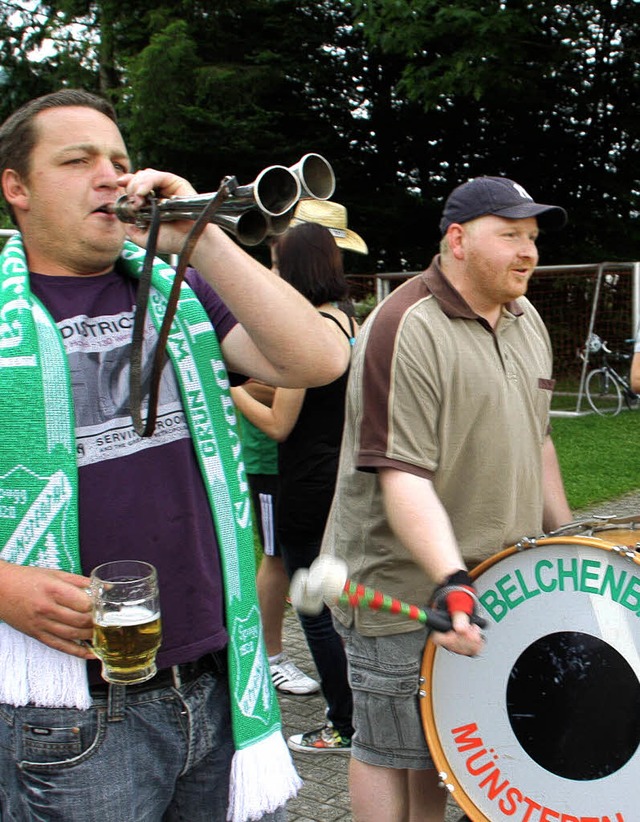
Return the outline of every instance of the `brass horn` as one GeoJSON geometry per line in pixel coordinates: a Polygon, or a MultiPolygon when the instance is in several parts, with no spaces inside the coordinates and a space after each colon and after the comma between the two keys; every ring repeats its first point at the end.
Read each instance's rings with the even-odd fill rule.
{"type": "MultiPolygon", "coordinates": [[[[272,166],[263,170],[252,183],[240,186],[231,178],[228,195],[215,214],[234,214],[252,208],[256,208],[268,215],[276,217],[286,213],[299,199],[301,192],[301,184],[297,176],[284,166],[272,166]]],[[[168,221],[183,219],[196,220],[206,205],[214,195],[206,193],[172,197],[158,202],[157,207],[161,221],[168,221]]],[[[121,221],[144,225],[151,221],[151,207],[147,204],[137,209],[128,204],[127,197],[123,195],[114,205],[113,211],[121,221]]]]}
{"type": "MultiPolygon", "coordinates": [[[[257,245],[270,235],[282,234],[288,227],[297,203],[301,197],[317,199],[329,199],[335,188],[335,176],[329,163],[319,154],[310,153],[305,155],[293,166],[272,165],[261,171],[252,183],[240,186],[233,177],[227,178],[227,195],[211,215],[210,220],[235,236],[243,245],[257,245]]],[[[197,220],[215,193],[207,193],[172,197],[158,201],[155,206],[160,221],[197,220]]],[[[123,194],[109,210],[122,222],[133,223],[143,227],[151,222],[153,209],[150,202],[134,209],[123,194]]]]}
{"type": "MultiPolygon", "coordinates": [[[[269,235],[269,216],[258,208],[250,207],[243,210],[227,209],[225,203],[211,215],[210,222],[214,223],[236,237],[240,243],[247,246],[258,245],[269,235]]],[[[195,221],[211,199],[212,194],[202,194],[183,198],[177,197],[162,201],[157,205],[160,222],[184,220],[195,221]]],[[[133,223],[144,228],[151,220],[151,208],[148,204],[134,210],[124,195],[117,200],[111,210],[122,222],[133,223]]],[[[279,216],[272,219],[280,220],[279,216]]]]}
{"type": "MultiPolygon", "coordinates": [[[[327,200],[332,196],[335,190],[335,177],[332,167],[324,157],[315,153],[307,153],[297,163],[289,168],[299,179],[302,191],[301,198],[327,200]]],[[[278,236],[286,232],[295,213],[295,204],[290,209],[281,215],[268,217],[268,235],[273,236],[278,236]]]]}

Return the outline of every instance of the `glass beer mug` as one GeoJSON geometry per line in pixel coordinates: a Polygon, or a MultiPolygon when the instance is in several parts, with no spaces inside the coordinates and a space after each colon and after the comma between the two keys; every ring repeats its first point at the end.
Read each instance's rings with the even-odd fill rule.
{"type": "Polygon", "coordinates": [[[156,568],[149,563],[131,560],[122,560],[105,563],[95,568],[91,573],[91,589],[93,620],[93,651],[102,663],[102,676],[107,682],[128,685],[143,682],[154,676],[157,671],[155,658],[161,643],[161,622],[156,568]]]}

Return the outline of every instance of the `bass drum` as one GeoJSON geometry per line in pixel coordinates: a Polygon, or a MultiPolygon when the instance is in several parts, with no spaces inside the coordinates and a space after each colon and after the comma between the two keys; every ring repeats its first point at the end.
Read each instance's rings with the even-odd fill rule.
{"type": "Polygon", "coordinates": [[[472,574],[488,625],[486,646],[478,658],[461,657],[427,642],[423,656],[420,708],[424,732],[443,785],[472,822],[636,822],[640,816],[640,560],[634,551],[594,537],[547,537],[536,540],[525,540],[482,563],[472,574]]]}

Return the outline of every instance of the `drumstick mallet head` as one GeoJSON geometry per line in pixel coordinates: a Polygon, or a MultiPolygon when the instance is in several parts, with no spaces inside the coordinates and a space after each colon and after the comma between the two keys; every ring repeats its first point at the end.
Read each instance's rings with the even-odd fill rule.
{"type": "Polygon", "coordinates": [[[356,583],[349,579],[347,566],[341,559],[328,555],[321,555],[312,564],[309,569],[299,569],[292,577],[290,589],[291,604],[301,613],[311,615],[319,614],[325,602],[330,605],[340,602],[356,607],[402,615],[411,620],[426,624],[432,629],[445,632],[451,630],[451,621],[449,615],[437,610],[421,608],[386,595],[379,591],[356,583]]]}
{"type": "Polygon", "coordinates": [[[315,560],[308,569],[300,569],[294,573],[290,586],[290,597],[292,605],[301,613],[309,615],[317,615],[321,611],[325,601],[329,604],[336,602],[340,599],[348,579],[347,564],[337,558],[326,555],[322,555],[315,560]]]}

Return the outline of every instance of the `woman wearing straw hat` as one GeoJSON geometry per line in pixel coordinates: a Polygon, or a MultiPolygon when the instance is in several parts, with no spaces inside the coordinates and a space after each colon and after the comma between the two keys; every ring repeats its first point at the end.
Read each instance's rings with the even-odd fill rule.
{"type": "MultiPolygon", "coordinates": [[[[241,388],[234,390],[234,398],[241,412],[253,423],[279,442],[279,472],[280,480],[277,527],[285,565],[290,577],[298,568],[308,568],[318,554],[334,490],[344,417],[344,405],[347,377],[347,372],[322,389],[276,389],[271,407],[262,405],[241,388]]],[[[345,241],[352,250],[367,248],[363,240],[346,228],[346,210],[342,206],[324,201],[306,201],[300,204],[291,228],[275,241],[273,250],[281,276],[307,297],[338,333],[353,341],[357,333],[356,322],[338,306],[349,296],[339,246],[345,241]],[[330,213],[337,215],[345,227],[307,221],[307,215],[330,220],[330,213]],[[335,238],[335,230],[344,233],[335,238]]],[[[318,616],[299,615],[319,675],[327,706],[327,722],[318,729],[292,736],[288,745],[295,751],[315,753],[349,752],[352,732],[352,702],[342,641],[334,629],[329,610],[325,607],[318,616]]]]}
{"type": "Polygon", "coordinates": [[[326,227],[330,232],[339,248],[362,254],[368,254],[368,249],[366,243],[358,234],[347,227],[347,210],[344,205],[333,201],[312,199],[301,199],[297,205],[290,226],[294,226],[304,223],[315,223],[326,227]]]}

